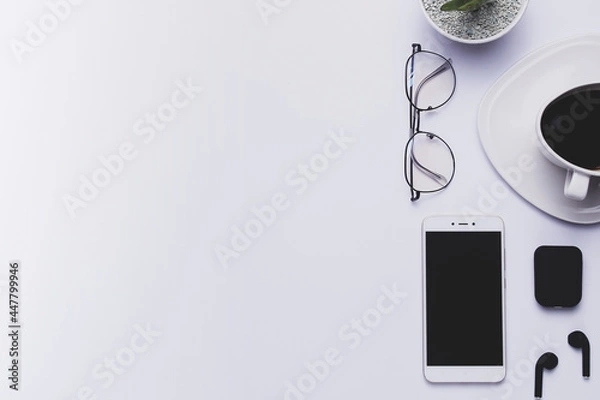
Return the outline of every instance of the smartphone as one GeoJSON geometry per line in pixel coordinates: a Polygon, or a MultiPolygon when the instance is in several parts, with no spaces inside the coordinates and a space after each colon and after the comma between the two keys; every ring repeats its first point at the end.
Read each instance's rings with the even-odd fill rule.
{"type": "Polygon", "coordinates": [[[462,216],[433,216],[425,219],[422,224],[423,298],[424,375],[429,382],[498,382],[504,379],[506,373],[505,324],[505,284],[504,225],[501,218],[489,216],[466,217],[462,216]]]}

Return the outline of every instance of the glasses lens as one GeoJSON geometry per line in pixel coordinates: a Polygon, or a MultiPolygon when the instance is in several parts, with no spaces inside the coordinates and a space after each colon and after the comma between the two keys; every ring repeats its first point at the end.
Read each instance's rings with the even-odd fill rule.
{"type": "Polygon", "coordinates": [[[454,92],[456,81],[455,73],[450,61],[437,54],[425,51],[421,51],[412,55],[408,60],[406,67],[406,92],[409,99],[413,106],[421,110],[426,110],[440,107],[448,101],[454,92]]]}
{"type": "Polygon", "coordinates": [[[453,153],[447,144],[440,138],[434,134],[423,132],[419,132],[412,137],[407,144],[405,151],[405,177],[409,185],[418,192],[434,192],[442,189],[448,185],[454,176],[455,168],[455,161],[453,153]]]}

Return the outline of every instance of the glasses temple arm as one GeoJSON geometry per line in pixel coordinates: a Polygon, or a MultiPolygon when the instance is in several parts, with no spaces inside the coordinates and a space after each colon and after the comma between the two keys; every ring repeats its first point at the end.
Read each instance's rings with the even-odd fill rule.
{"type": "Polygon", "coordinates": [[[441,65],[429,74],[422,80],[414,91],[414,104],[418,104],[418,97],[421,89],[423,85],[438,75],[444,72],[449,68],[452,61],[451,59],[448,59],[441,65]]]}
{"type": "Polygon", "coordinates": [[[442,175],[435,172],[429,169],[420,163],[415,156],[414,153],[412,146],[411,145],[410,154],[411,160],[413,161],[414,165],[418,168],[424,173],[434,180],[443,185],[447,184],[448,180],[447,178],[442,175]]]}

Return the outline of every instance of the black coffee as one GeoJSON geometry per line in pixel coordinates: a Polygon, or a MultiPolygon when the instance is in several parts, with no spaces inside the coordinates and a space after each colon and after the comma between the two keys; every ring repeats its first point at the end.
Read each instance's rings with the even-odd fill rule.
{"type": "Polygon", "coordinates": [[[552,103],[547,106],[542,115],[541,122],[542,135],[548,144],[559,156],[573,164],[586,169],[595,170],[600,170],[600,83],[577,87],[565,93],[555,99],[552,103]]]}

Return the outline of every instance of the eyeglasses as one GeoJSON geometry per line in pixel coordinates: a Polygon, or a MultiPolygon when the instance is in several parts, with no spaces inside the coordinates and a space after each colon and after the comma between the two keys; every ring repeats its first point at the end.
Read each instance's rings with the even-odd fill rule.
{"type": "Polygon", "coordinates": [[[456,86],[456,74],[450,60],[438,54],[421,49],[421,44],[412,44],[412,54],[407,60],[405,70],[405,84],[406,94],[410,104],[410,138],[407,143],[404,155],[404,172],[405,178],[411,190],[411,201],[417,201],[422,193],[431,193],[439,191],[448,186],[455,174],[455,157],[448,144],[440,137],[432,133],[420,130],[420,113],[437,109],[446,104],[454,93],[456,86]]]}

